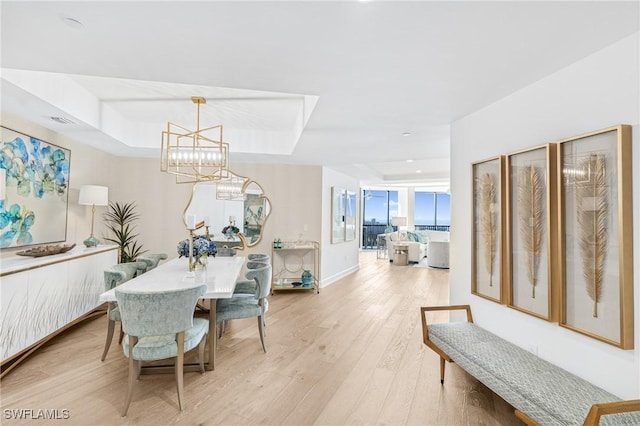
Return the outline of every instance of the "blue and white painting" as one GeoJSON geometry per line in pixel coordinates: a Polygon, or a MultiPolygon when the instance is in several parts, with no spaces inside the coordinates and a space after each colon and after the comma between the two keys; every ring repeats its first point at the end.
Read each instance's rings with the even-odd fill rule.
{"type": "Polygon", "coordinates": [[[0,201],[0,248],[18,247],[65,241],[66,233],[70,157],[70,151],[1,126],[2,147],[0,153],[0,168],[4,169],[6,174],[6,186],[4,199],[0,201]]]}

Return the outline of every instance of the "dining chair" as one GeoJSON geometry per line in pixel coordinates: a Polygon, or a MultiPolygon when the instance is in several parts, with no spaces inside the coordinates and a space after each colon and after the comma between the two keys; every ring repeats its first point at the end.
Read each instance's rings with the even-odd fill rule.
{"type": "MultiPolygon", "coordinates": [[[[256,284],[255,280],[251,279],[240,279],[236,281],[236,286],[234,290],[234,295],[242,295],[253,296],[256,291],[256,284]]],[[[247,270],[256,269],[266,264],[270,264],[270,258],[268,255],[264,255],[248,254],[248,260],[246,266],[247,270]]]]}
{"type": "Polygon", "coordinates": [[[263,320],[266,310],[266,298],[270,291],[272,268],[270,264],[263,264],[262,266],[249,270],[245,276],[256,281],[256,290],[253,297],[232,297],[228,299],[221,299],[217,301],[216,316],[216,321],[220,326],[219,335],[221,336],[223,330],[221,324],[227,320],[257,317],[259,334],[264,352],[266,353],[266,346],[263,320]]]}
{"type": "Polygon", "coordinates": [[[166,260],[169,256],[165,253],[157,253],[155,254],[148,254],[142,255],[137,257],[136,261],[146,263],[147,267],[147,271],[153,269],[158,266],[159,262],[162,260],[166,260]]]}
{"type": "Polygon", "coordinates": [[[225,247],[221,247],[217,249],[217,251],[216,255],[220,257],[232,257],[236,255],[237,253],[236,249],[232,248],[225,247]]]}
{"type": "MultiPolygon", "coordinates": [[[[108,291],[125,282],[145,272],[147,268],[147,264],[143,262],[131,262],[118,264],[105,268],[104,275],[105,291],[108,291]]],[[[121,321],[120,312],[116,303],[109,303],[107,311],[108,325],[107,335],[101,361],[104,361],[109,350],[113,337],[116,321],[121,321]]],[[[122,343],[123,334],[121,329],[118,342],[122,343]]]]}
{"type": "Polygon", "coordinates": [[[116,287],[115,294],[121,314],[123,329],[126,334],[123,343],[124,354],[129,358],[128,385],[122,417],[126,416],[132,397],[134,381],[140,374],[142,361],[153,361],[171,358],[175,358],[175,376],[180,412],[184,409],[183,395],[184,391],[183,375],[184,371],[184,353],[199,347],[200,372],[204,374],[204,350],[209,321],[204,318],[194,318],[194,310],[197,300],[206,293],[206,284],[201,286],[165,291],[131,291],[116,287]]]}

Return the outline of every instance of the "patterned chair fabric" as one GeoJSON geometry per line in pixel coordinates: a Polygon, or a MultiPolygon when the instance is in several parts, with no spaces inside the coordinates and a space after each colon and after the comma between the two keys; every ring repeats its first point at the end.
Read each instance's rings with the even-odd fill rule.
{"type": "MultiPolygon", "coordinates": [[[[114,265],[105,269],[104,274],[105,291],[108,291],[125,282],[143,273],[147,270],[147,264],[144,262],[132,262],[128,263],[123,263],[114,265]]],[[[113,337],[116,321],[121,321],[120,312],[116,303],[110,303],[107,310],[108,324],[108,331],[101,361],[104,361],[109,350],[113,337]]],[[[120,332],[119,342],[121,342],[124,334],[120,332]]]]}
{"type": "Polygon", "coordinates": [[[123,330],[126,333],[123,346],[124,353],[129,359],[129,385],[122,416],[126,415],[132,396],[133,384],[138,375],[140,362],[172,358],[176,357],[176,379],[180,410],[183,410],[183,373],[184,353],[199,347],[200,371],[204,373],[203,359],[205,338],[208,330],[208,320],[203,318],[194,318],[193,314],[197,301],[206,291],[206,285],[183,289],[167,291],[145,292],[129,291],[117,288],[115,292],[116,299],[121,312],[123,330]]]}
{"type": "MultiPolygon", "coordinates": [[[[457,364],[492,390],[510,404],[542,425],[581,425],[593,404],[606,402],[619,401],[618,397],[560,368],[472,323],[466,322],[456,322],[443,324],[429,324],[428,329],[429,339],[452,359],[457,364]]],[[[600,425],[640,425],[640,413],[609,414],[601,418],[600,425]]]]}
{"type": "Polygon", "coordinates": [[[259,332],[263,349],[266,354],[266,349],[263,318],[266,311],[266,298],[270,291],[272,272],[272,268],[270,264],[262,264],[262,266],[249,270],[246,275],[247,278],[255,280],[256,286],[256,290],[253,297],[239,297],[235,296],[231,298],[218,300],[216,314],[216,322],[220,324],[227,320],[257,317],[259,332]]]}
{"type": "Polygon", "coordinates": [[[158,266],[159,262],[162,260],[166,260],[169,256],[165,253],[158,253],[156,254],[147,254],[139,256],[136,260],[140,262],[146,263],[147,267],[147,271],[153,269],[158,266]]]}
{"type": "MultiPolygon", "coordinates": [[[[236,280],[236,286],[234,292],[234,296],[240,296],[242,295],[255,297],[255,294],[257,290],[257,285],[255,279],[246,279],[242,280],[236,280]]],[[[266,259],[262,257],[251,259],[252,254],[248,256],[249,260],[246,265],[247,270],[256,269],[266,265],[270,264],[270,259],[267,255],[266,259]]]]}

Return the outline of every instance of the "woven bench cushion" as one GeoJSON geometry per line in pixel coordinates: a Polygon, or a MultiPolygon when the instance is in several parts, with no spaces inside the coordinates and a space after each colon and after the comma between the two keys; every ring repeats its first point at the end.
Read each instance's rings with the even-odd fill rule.
{"type": "MultiPolygon", "coordinates": [[[[513,406],[543,425],[581,425],[593,404],[620,400],[618,397],[560,368],[472,323],[464,322],[433,324],[428,326],[430,340],[446,353],[457,364],[513,406]]],[[[626,413],[603,416],[600,425],[640,425],[640,413],[626,413]]]]}

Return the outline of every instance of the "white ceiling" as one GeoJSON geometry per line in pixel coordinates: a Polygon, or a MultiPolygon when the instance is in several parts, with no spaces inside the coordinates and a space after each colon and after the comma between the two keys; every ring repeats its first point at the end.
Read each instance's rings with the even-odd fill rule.
{"type": "Polygon", "coordinates": [[[422,186],[447,184],[449,171],[449,124],[639,30],[639,2],[541,2],[321,1],[149,2],[61,2],[1,1],[2,109],[116,155],[158,157],[161,135],[168,121],[195,129],[196,108],[189,97],[202,95],[209,100],[201,109],[201,128],[223,123],[234,161],[324,165],[361,179],[364,185],[421,182],[422,186]],[[48,119],[51,115],[69,118],[76,124],[62,125],[48,119]],[[72,18],[82,23],[81,29],[67,25],[62,18],[72,18]]]}

